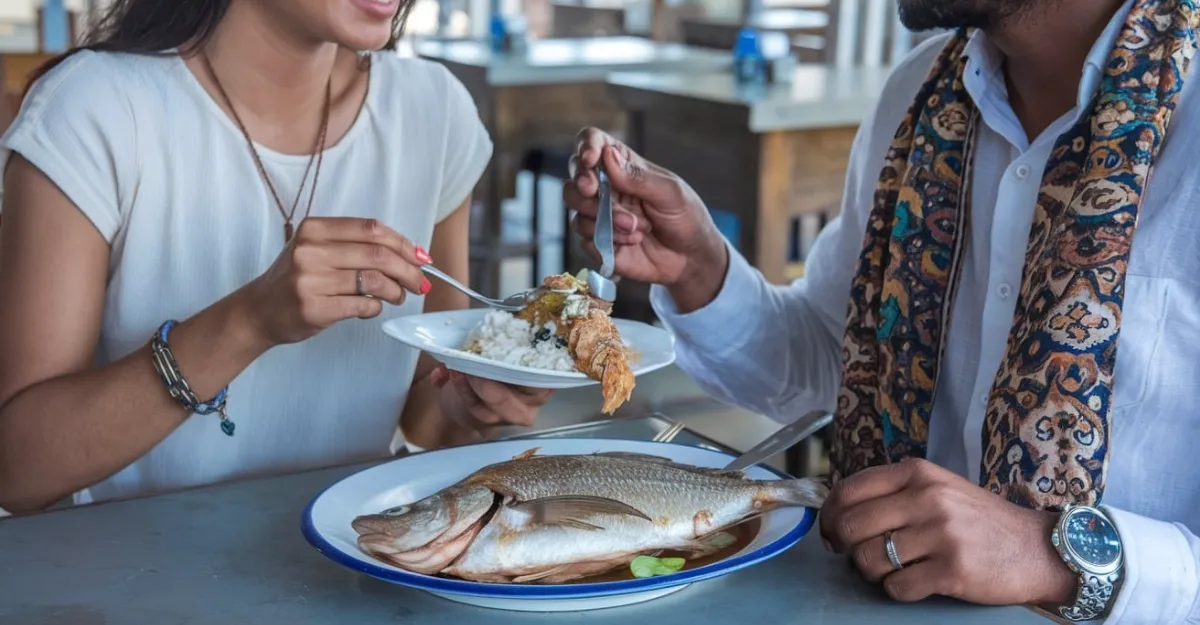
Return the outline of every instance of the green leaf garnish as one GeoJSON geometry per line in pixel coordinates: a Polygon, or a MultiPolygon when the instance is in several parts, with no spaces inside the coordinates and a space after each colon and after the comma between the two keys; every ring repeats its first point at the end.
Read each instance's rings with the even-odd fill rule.
{"type": "Polygon", "coordinates": [[[651,577],[671,574],[680,571],[686,563],[685,558],[661,558],[643,555],[635,558],[631,563],[630,567],[633,575],[637,578],[647,578],[651,577]]]}
{"type": "Polygon", "coordinates": [[[711,546],[716,549],[723,549],[737,542],[737,538],[732,533],[721,531],[703,539],[704,543],[711,546]]]}

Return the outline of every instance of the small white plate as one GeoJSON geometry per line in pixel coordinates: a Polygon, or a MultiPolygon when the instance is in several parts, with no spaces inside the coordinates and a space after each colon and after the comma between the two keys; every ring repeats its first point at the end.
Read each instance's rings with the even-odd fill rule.
{"type": "MultiPolygon", "coordinates": [[[[373,558],[359,550],[351,521],[357,516],[416,501],[454,483],[486,465],[504,461],[533,447],[540,447],[539,454],[589,454],[601,451],[628,451],[668,457],[676,461],[706,467],[725,467],[734,457],[721,452],[678,444],[608,439],[543,439],[501,441],[421,453],[368,468],[338,481],[313,498],[302,515],[302,531],[307,541],[326,557],[347,568],[392,583],[425,591],[449,600],[482,607],[531,612],[555,612],[597,609],[643,602],[675,592],[692,583],[723,576],[774,557],[795,545],[812,528],[817,512],[807,508],[781,508],[762,516],[759,532],[741,551],[717,562],[665,576],[609,582],[543,585],[481,583],[412,573],[373,558]]],[[[755,466],[745,472],[754,479],[779,479],[786,476],[767,467],[755,466]]]]}
{"type": "MultiPolygon", "coordinates": [[[[408,345],[424,351],[450,369],[469,375],[524,387],[547,389],[565,389],[591,385],[599,383],[577,371],[555,371],[510,364],[485,358],[461,349],[470,331],[482,321],[489,309],[464,309],[401,317],[386,321],[381,328],[386,334],[408,345]]],[[[624,342],[639,354],[630,364],[635,377],[663,368],[673,363],[675,358],[674,337],[667,331],[644,323],[614,318],[614,324],[624,342]]]]}

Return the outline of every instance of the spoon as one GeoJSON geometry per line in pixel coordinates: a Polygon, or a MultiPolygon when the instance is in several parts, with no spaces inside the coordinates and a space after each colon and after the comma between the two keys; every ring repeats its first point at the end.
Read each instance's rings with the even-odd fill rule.
{"type": "Polygon", "coordinates": [[[517,312],[523,309],[534,294],[543,289],[537,288],[519,292],[500,300],[486,297],[464,285],[449,275],[431,265],[426,264],[421,266],[422,271],[427,274],[436,277],[445,283],[463,293],[469,297],[490,307],[509,312],[517,312]]]}
{"type": "Polygon", "coordinates": [[[598,213],[593,241],[601,258],[601,270],[587,272],[587,284],[592,295],[607,302],[614,302],[617,292],[616,282],[612,278],[615,267],[615,255],[613,241],[613,220],[610,183],[603,166],[598,164],[596,170],[598,182],[598,213]]]}

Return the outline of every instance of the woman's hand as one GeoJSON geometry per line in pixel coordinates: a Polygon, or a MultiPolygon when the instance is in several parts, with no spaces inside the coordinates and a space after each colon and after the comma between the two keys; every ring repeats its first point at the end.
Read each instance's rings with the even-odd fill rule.
{"type": "Polygon", "coordinates": [[[243,287],[242,295],[262,337],[271,346],[302,341],[318,333],[338,321],[354,317],[371,318],[380,314],[384,302],[399,306],[409,293],[425,295],[432,286],[419,267],[432,261],[427,253],[403,236],[373,219],[351,218],[307,218],[300,225],[292,239],[265,273],[243,287]]]}
{"type": "Polygon", "coordinates": [[[488,429],[505,425],[532,426],[539,410],[552,395],[553,391],[513,386],[448,370],[444,365],[438,364],[430,374],[430,382],[441,391],[441,407],[444,415],[461,428],[482,434],[488,429]]]}
{"type": "Polygon", "coordinates": [[[577,213],[572,224],[583,239],[585,250],[595,258],[599,258],[592,241],[596,225],[598,181],[595,174],[597,164],[603,162],[611,184],[614,214],[615,272],[625,278],[669,286],[699,280],[703,277],[716,275],[718,289],[728,260],[723,238],[715,226],[704,204],[687,183],[673,173],[648,161],[608,135],[594,128],[587,128],[580,133],[575,154],[571,160],[572,179],[564,185],[563,202],[577,213]]]}

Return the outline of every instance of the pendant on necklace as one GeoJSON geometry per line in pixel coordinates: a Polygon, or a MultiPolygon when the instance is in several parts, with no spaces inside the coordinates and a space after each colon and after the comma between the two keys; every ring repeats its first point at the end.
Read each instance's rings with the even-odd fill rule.
{"type": "Polygon", "coordinates": [[[284,235],[285,243],[289,242],[292,239],[294,232],[292,223],[289,221],[285,221],[284,228],[284,235]]]}

